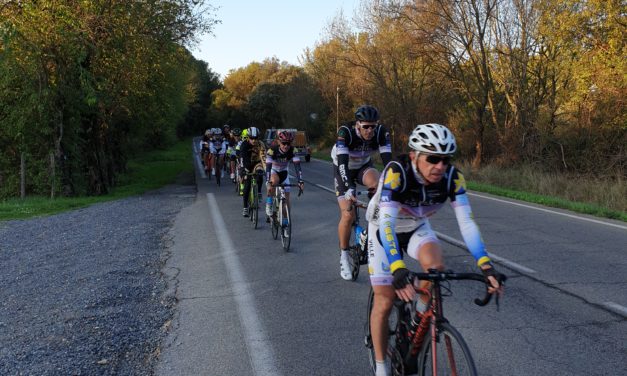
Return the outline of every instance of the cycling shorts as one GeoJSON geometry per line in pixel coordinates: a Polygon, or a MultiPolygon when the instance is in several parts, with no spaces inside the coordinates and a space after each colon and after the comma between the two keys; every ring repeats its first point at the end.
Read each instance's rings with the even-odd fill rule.
{"type": "MultiPolygon", "coordinates": [[[[279,184],[290,184],[290,178],[287,170],[281,171],[277,171],[273,169],[271,172],[272,175],[276,174],[279,178],[279,184]]],[[[290,192],[291,187],[287,186],[289,187],[284,187],[284,191],[286,192],[290,192]]]]}
{"type": "MultiPolygon", "coordinates": [[[[363,177],[365,173],[369,168],[373,168],[373,162],[369,161],[358,169],[349,169],[348,174],[349,188],[355,188],[357,184],[363,185],[363,177]]],[[[334,171],[334,182],[336,197],[343,198],[344,194],[346,193],[346,189],[343,183],[341,175],[338,166],[333,165],[334,171]]]]}
{"type": "MultiPolygon", "coordinates": [[[[379,237],[379,228],[377,225],[370,223],[368,229],[368,244],[369,262],[368,269],[372,286],[392,285],[393,278],[387,256],[379,237]],[[370,235],[375,233],[375,237],[370,235]]],[[[399,245],[399,249],[405,250],[408,255],[418,261],[418,256],[419,250],[424,244],[432,242],[439,243],[438,239],[431,227],[428,219],[424,218],[422,223],[416,229],[411,232],[396,234],[399,245]]]]}

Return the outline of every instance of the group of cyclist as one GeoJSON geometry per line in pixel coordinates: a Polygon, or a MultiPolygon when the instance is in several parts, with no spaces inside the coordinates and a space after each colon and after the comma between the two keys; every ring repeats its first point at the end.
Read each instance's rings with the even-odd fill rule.
{"type": "MultiPolygon", "coordinates": [[[[241,186],[239,193],[243,199],[243,217],[249,217],[249,197],[251,186],[251,175],[256,175],[259,201],[262,200],[262,188],[264,177],[267,185],[266,206],[266,221],[269,222],[272,215],[272,198],[274,194],[273,187],[281,184],[290,185],[288,166],[291,161],[294,165],[300,189],[304,189],[300,160],[293,145],[294,135],[291,131],[284,130],[278,131],[276,143],[268,149],[260,139],[260,130],[256,127],[252,126],[242,131],[238,128],[231,129],[229,125],[225,125],[222,129],[214,128],[207,130],[201,141],[201,154],[203,158],[206,172],[208,177],[216,174],[214,164],[222,165],[226,154],[229,161],[230,178],[235,183],[241,186]]],[[[285,190],[289,206],[289,185],[285,190]]]]}
{"type": "Polygon", "coordinates": [[[374,293],[374,303],[370,320],[372,339],[376,363],[375,376],[390,376],[390,361],[387,357],[388,319],[395,297],[407,302],[415,299],[418,311],[426,312],[429,302],[425,295],[416,298],[416,288],[428,288],[429,282],[421,281],[415,285],[403,260],[402,251],[417,260],[424,271],[431,269],[444,270],[444,261],[441,244],[431,227],[428,218],[440,209],[447,200],[451,203],[461,232],[467,247],[490,284],[489,292],[501,294],[503,289],[499,282],[500,278],[486,251],[477,225],[474,220],[466,191],[466,184],[462,173],[451,164],[451,159],[457,149],[455,138],[447,127],[433,123],[417,125],[408,137],[409,153],[400,156],[393,161],[389,133],[380,120],[379,112],[374,106],[364,105],[356,109],[354,122],[338,128],[336,144],[331,151],[335,174],[335,187],[340,213],[338,232],[340,252],[340,276],[346,280],[351,280],[352,268],[360,266],[350,262],[348,250],[351,226],[355,213],[352,202],[356,201],[356,184],[364,185],[370,191],[372,196],[367,208],[368,232],[367,248],[370,280],[374,293]],[[378,151],[384,166],[381,174],[374,168],[371,156],[378,151]]]}
{"type": "MultiPolygon", "coordinates": [[[[446,126],[433,123],[417,125],[408,136],[409,153],[392,160],[392,149],[389,132],[380,121],[379,111],[371,105],[362,105],[355,111],[355,121],[339,127],[336,142],[331,153],[334,169],[334,183],[340,214],[338,233],[340,253],[340,277],[351,281],[352,268],[360,266],[350,262],[349,247],[351,226],[355,214],[356,184],[367,187],[371,197],[366,213],[368,224],[367,250],[369,275],[374,294],[374,303],[370,320],[370,328],[376,363],[375,376],[390,376],[390,361],[386,354],[388,334],[387,322],[395,297],[407,302],[415,300],[419,311],[426,312],[429,302],[425,296],[416,297],[417,289],[430,287],[427,281],[413,281],[402,256],[403,252],[418,261],[424,271],[431,269],[444,270],[445,264],[441,244],[427,219],[449,201],[453,209],[464,241],[489,283],[489,293],[503,293],[500,277],[487,253],[478,227],[474,220],[466,191],[464,176],[451,162],[457,146],[454,136],[446,126]],[[378,152],[384,166],[382,174],[375,169],[372,156],[378,152]]],[[[245,176],[255,173],[262,182],[264,174],[268,183],[266,214],[271,215],[272,186],[288,181],[287,164],[293,161],[301,190],[303,185],[299,158],[295,155],[292,143],[294,135],[287,131],[278,133],[278,143],[267,150],[259,139],[259,129],[251,127],[247,129],[248,139],[240,141],[238,154],[245,182],[243,215],[248,217],[248,193],[251,187],[245,176]]]]}

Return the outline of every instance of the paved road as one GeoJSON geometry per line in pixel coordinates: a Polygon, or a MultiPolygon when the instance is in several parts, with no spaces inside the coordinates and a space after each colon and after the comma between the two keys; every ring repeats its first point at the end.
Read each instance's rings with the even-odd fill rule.
{"type": "MultiPolygon", "coordinates": [[[[178,301],[177,313],[157,368],[158,375],[368,375],[368,361],[362,338],[368,282],[364,272],[356,282],[344,282],[339,276],[336,228],[338,212],[334,195],[321,187],[331,188],[331,166],[325,162],[314,160],[303,167],[307,186],[305,196],[294,199],[293,248],[288,254],[282,251],[279,241],[273,240],[267,224],[254,231],[241,214],[241,199],[235,195],[230,182],[218,187],[197,171],[198,192],[195,202],[181,211],[171,231],[173,240],[172,255],[165,268],[178,301]]],[[[475,215],[489,249],[499,260],[499,266],[511,277],[501,311],[496,313],[494,307],[478,308],[470,302],[479,291],[474,287],[459,283],[453,284],[453,296],[446,300],[446,316],[464,335],[472,350],[481,375],[627,375],[627,327],[625,319],[627,272],[627,229],[623,223],[601,220],[474,193],[471,198],[475,215]]],[[[435,216],[432,222],[435,229],[453,238],[444,244],[448,267],[457,270],[473,270],[473,260],[465,250],[453,244],[460,238],[452,212],[447,209],[435,216]]]]}

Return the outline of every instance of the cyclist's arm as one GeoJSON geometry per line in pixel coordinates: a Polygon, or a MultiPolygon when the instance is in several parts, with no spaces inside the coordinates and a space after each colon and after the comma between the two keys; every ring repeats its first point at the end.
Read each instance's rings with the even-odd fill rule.
{"type": "Polygon", "coordinates": [[[254,165],[251,159],[251,150],[250,145],[244,144],[243,144],[240,151],[241,151],[241,155],[243,166],[247,171],[252,171],[254,165]]]}
{"type": "Polygon", "coordinates": [[[266,178],[269,183],[270,180],[272,167],[273,161],[273,156],[274,152],[272,148],[271,148],[267,151],[266,156],[266,161],[265,159],[266,165],[266,178]]]}
{"type": "Polygon", "coordinates": [[[400,192],[403,186],[403,173],[400,167],[395,163],[390,163],[384,170],[384,180],[379,203],[379,230],[380,238],[390,266],[390,270],[393,274],[396,270],[407,267],[401,257],[398,240],[395,230],[395,223],[400,207],[400,202],[395,200],[395,193],[400,192]]]}
{"type": "Polygon", "coordinates": [[[378,129],[377,139],[379,146],[379,153],[384,166],[385,166],[391,161],[392,157],[391,143],[389,133],[383,125],[380,125],[378,129]]]}
{"type": "Polygon", "coordinates": [[[486,251],[478,226],[473,218],[471,207],[466,192],[466,186],[464,176],[458,171],[452,172],[452,185],[450,194],[451,200],[451,205],[454,210],[461,234],[468,249],[477,262],[478,267],[490,262],[492,262],[486,251]]]}
{"type": "Polygon", "coordinates": [[[297,175],[298,181],[301,182],[302,180],[302,170],[300,162],[300,158],[298,156],[294,155],[293,159],[292,157],[292,162],[297,175]]]}
{"type": "Polygon", "coordinates": [[[338,132],[336,143],[336,154],[338,162],[338,166],[343,184],[347,190],[349,187],[348,171],[349,171],[348,165],[349,159],[349,145],[351,141],[351,136],[350,129],[346,126],[341,126],[338,132]]]}

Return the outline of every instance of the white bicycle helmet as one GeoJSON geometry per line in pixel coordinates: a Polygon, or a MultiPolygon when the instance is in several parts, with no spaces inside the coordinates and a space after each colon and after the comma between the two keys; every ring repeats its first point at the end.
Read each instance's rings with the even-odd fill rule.
{"type": "Polygon", "coordinates": [[[410,135],[408,145],[414,150],[430,154],[445,155],[454,154],[457,148],[455,138],[449,129],[442,125],[434,123],[430,123],[426,124],[417,125],[410,135]]]}
{"type": "Polygon", "coordinates": [[[260,132],[258,128],[253,126],[248,128],[248,137],[254,139],[258,138],[260,133],[260,132]]]}
{"type": "Polygon", "coordinates": [[[206,129],[205,134],[204,132],[205,136],[209,137],[210,135],[211,137],[212,132],[211,129],[206,129]]]}
{"type": "Polygon", "coordinates": [[[214,131],[214,135],[222,135],[222,130],[219,128],[215,128],[214,131]]]}

